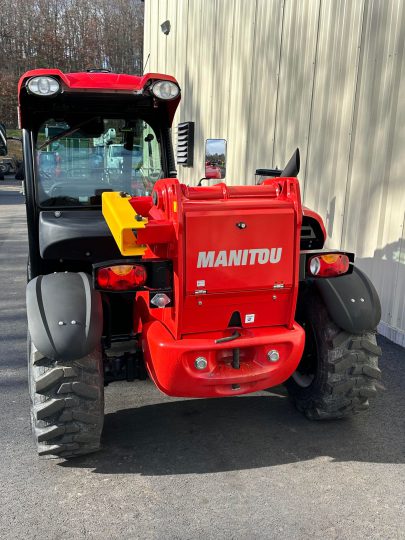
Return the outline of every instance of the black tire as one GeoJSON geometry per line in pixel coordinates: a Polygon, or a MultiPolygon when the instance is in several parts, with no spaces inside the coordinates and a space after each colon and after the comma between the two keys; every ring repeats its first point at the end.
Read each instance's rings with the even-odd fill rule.
{"type": "Polygon", "coordinates": [[[38,351],[33,343],[28,338],[28,357],[29,387],[31,402],[31,420],[33,435],[37,445],[38,454],[42,456],[62,458],[69,458],[93,452],[99,450],[104,414],[104,397],[103,368],[101,347],[85,357],[71,362],[55,362],[45,357],[38,351]]]}
{"type": "Polygon", "coordinates": [[[342,330],[331,319],[318,293],[313,289],[308,289],[302,298],[303,302],[297,319],[305,329],[306,339],[304,354],[296,371],[286,383],[287,389],[298,410],[311,420],[334,419],[351,416],[367,409],[369,405],[369,398],[376,396],[378,381],[381,377],[381,372],[378,366],[378,360],[381,355],[381,349],[377,346],[375,332],[368,332],[361,335],[351,334],[342,330]]]}

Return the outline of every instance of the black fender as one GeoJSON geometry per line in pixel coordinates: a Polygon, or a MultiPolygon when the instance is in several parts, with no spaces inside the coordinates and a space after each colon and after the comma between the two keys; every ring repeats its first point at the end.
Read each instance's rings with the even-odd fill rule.
{"type": "Polygon", "coordinates": [[[358,267],[353,267],[353,272],[347,275],[331,278],[321,278],[313,280],[330,316],[337,325],[344,330],[351,333],[358,334],[370,331],[374,331],[381,318],[381,304],[376,290],[368,277],[358,267]]]}
{"type": "Polygon", "coordinates": [[[40,352],[50,359],[69,361],[82,358],[90,353],[100,344],[103,328],[103,318],[101,294],[93,288],[91,276],[85,273],[64,272],[38,276],[30,281],[27,286],[26,293],[28,327],[33,343],[40,352]]]}

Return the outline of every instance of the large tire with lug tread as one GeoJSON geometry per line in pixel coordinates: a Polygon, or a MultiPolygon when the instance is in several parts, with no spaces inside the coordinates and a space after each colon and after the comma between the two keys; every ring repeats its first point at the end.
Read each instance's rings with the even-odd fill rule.
{"type": "Polygon", "coordinates": [[[52,361],[40,353],[30,339],[28,339],[28,357],[29,387],[31,403],[31,421],[34,438],[37,444],[37,449],[40,456],[63,458],[71,458],[99,450],[104,414],[104,397],[103,368],[101,346],[83,358],[69,362],[52,361]]]}
{"type": "Polygon", "coordinates": [[[297,370],[286,383],[287,389],[297,408],[311,420],[334,419],[353,415],[369,408],[369,398],[375,397],[381,373],[377,362],[382,351],[376,342],[375,332],[369,332],[359,335],[349,333],[341,329],[332,321],[320,296],[313,288],[309,288],[301,299],[301,304],[297,319],[305,329],[306,341],[304,353],[297,370]]]}

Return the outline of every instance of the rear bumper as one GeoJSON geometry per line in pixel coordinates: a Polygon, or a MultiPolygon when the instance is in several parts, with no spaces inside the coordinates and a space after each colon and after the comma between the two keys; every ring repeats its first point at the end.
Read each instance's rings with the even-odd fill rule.
{"type": "Polygon", "coordinates": [[[292,330],[281,327],[242,329],[240,338],[227,343],[215,344],[214,340],[224,336],[223,332],[190,336],[176,341],[161,322],[155,321],[144,325],[142,343],[146,365],[151,377],[159,389],[167,395],[181,397],[219,397],[249,393],[265,389],[280,384],[290,377],[295,370],[303,353],[305,337],[304,331],[296,322],[292,330]],[[232,351],[235,347],[240,349],[240,369],[234,369],[231,364],[232,351]],[[208,360],[207,369],[200,371],[195,368],[194,362],[201,355],[208,360]],[[270,362],[267,358],[267,352],[276,348],[281,358],[276,362],[270,362]]]}

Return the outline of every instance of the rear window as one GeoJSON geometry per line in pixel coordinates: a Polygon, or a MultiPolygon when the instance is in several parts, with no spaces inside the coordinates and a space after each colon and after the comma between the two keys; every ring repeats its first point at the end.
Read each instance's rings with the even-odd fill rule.
{"type": "Polygon", "coordinates": [[[161,151],[157,135],[145,121],[138,119],[108,119],[94,118],[73,127],[50,119],[42,125],[38,133],[36,147],[36,187],[38,200],[41,206],[89,206],[101,204],[101,192],[106,191],[124,191],[136,196],[150,194],[156,181],[164,176],[161,163],[161,151]]]}

